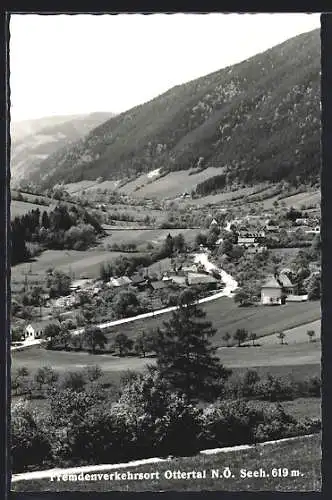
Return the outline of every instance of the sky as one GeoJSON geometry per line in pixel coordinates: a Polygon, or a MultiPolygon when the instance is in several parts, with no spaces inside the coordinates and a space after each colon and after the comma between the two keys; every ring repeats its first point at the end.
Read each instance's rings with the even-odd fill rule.
{"type": "Polygon", "coordinates": [[[320,27],[320,14],[288,14],[154,14],[150,15],[132,14],[110,15],[55,15],[13,14],[10,20],[10,79],[11,119],[17,121],[59,115],[80,114],[101,111],[119,113],[150,100],[176,85],[183,83],[244,60],[294,36],[320,27]]]}

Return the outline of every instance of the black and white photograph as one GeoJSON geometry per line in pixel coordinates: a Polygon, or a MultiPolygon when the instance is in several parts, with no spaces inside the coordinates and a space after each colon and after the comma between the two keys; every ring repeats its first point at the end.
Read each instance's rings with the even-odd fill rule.
{"type": "Polygon", "coordinates": [[[185,13],[55,14],[11,13],[9,25],[10,187],[10,356],[11,360],[10,447],[11,492],[162,492],[239,491],[300,492],[321,491],[321,353],[321,14],[305,13],[185,13]]]}

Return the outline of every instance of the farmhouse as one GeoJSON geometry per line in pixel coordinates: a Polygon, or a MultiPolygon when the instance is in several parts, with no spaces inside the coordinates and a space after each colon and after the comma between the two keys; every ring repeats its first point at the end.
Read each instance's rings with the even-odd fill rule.
{"type": "Polygon", "coordinates": [[[188,273],[187,280],[187,282],[189,286],[196,285],[209,285],[209,288],[216,288],[218,283],[218,280],[214,277],[210,275],[198,273],[188,273]]]}
{"type": "Polygon", "coordinates": [[[217,227],[218,225],[218,221],[217,223],[216,219],[213,219],[210,224],[210,227],[217,227]]]}
{"type": "Polygon", "coordinates": [[[277,280],[273,275],[272,277],[268,278],[266,282],[263,285],[261,289],[261,303],[265,305],[280,305],[282,298],[282,287],[277,280]]]}
{"type": "Polygon", "coordinates": [[[57,321],[53,320],[51,320],[47,321],[33,322],[32,324],[28,324],[24,329],[22,337],[22,339],[26,342],[32,341],[41,337],[44,329],[48,324],[52,324],[57,321]]]}
{"type": "Polygon", "coordinates": [[[307,229],[305,232],[308,234],[320,234],[320,226],[316,226],[310,229],[307,229]]]}
{"type": "Polygon", "coordinates": [[[160,290],[167,289],[169,286],[169,282],[164,280],[159,280],[161,281],[152,281],[151,284],[153,290],[160,290]]]}
{"type": "Polygon", "coordinates": [[[150,279],[137,274],[131,277],[131,284],[139,290],[143,290],[147,288],[151,288],[151,283],[150,279]]]}
{"type": "Polygon", "coordinates": [[[72,282],[71,286],[70,284],[70,288],[72,291],[76,291],[85,289],[93,285],[93,280],[91,279],[80,279],[72,282]]]}
{"type": "Polygon", "coordinates": [[[118,278],[111,277],[108,283],[107,284],[108,287],[122,287],[127,286],[132,283],[132,281],[129,277],[125,276],[122,276],[118,278]]]}
{"type": "Polygon", "coordinates": [[[281,285],[283,289],[283,292],[288,295],[295,295],[296,285],[292,284],[292,283],[288,276],[284,273],[280,273],[278,279],[278,281],[281,285]]]}
{"type": "Polygon", "coordinates": [[[239,234],[237,244],[246,248],[253,247],[258,247],[264,240],[265,234],[264,232],[260,232],[252,233],[244,232],[239,234]]]}

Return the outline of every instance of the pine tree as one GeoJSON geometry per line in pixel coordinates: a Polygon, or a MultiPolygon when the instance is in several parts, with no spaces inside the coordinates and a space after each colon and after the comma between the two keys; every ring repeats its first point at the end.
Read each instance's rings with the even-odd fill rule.
{"type": "Polygon", "coordinates": [[[50,227],[50,223],[49,218],[47,211],[44,211],[42,215],[42,227],[45,227],[43,228],[48,229],[50,227]]]}
{"type": "Polygon", "coordinates": [[[157,369],[161,377],[167,380],[173,389],[185,394],[191,400],[205,400],[210,401],[222,395],[224,383],[232,371],[224,368],[215,354],[217,349],[211,345],[210,339],[215,335],[216,331],[212,326],[211,322],[205,319],[206,314],[195,304],[188,304],[182,306],[172,314],[171,320],[164,322],[164,328],[158,331],[155,349],[157,357],[157,369]]]}

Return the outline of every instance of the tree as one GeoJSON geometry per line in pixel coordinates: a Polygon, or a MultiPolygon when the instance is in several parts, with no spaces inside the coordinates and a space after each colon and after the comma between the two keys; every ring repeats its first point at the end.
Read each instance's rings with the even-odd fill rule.
{"type": "Polygon", "coordinates": [[[240,304],[238,305],[243,306],[250,305],[251,304],[249,292],[243,288],[239,288],[234,295],[234,302],[240,304]]]}
{"type": "Polygon", "coordinates": [[[177,300],[177,304],[180,306],[185,306],[196,303],[198,299],[197,294],[193,289],[184,289],[179,295],[177,300]]]}
{"type": "Polygon", "coordinates": [[[62,345],[63,345],[65,350],[67,350],[69,346],[72,336],[72,335],[69,331],[66,325],[62,324],[61,327],[61,329],[59,335],[59,340],[62,345]]]}
{"type": "Polygon", "coordinates": [[[84,308],[82,309],[82,313],[83,317],[86,322],[91,322],[95,316],[96,312],[94,307],[90,304],[85,304],[84,308]]]}
{"type": "Polygon", "coordinates": [[[152,332],[147,332],[143,331],[136,337],[134,345],[134,349],[137,354],[142,356],[145,357],[147,352],[151,352],[154,350],[155,340],[155,334],[152,332]]]}
{"type": "Polygon", "coordinates": [[[280,340],[282,342],[280,342],[283,346],[284,342],[284,340],[286,336],[287,335],[283,332],[281,332],[277,334],[277,336],[280,340]]]}
{"type": "Polygon", "coordinates": [[[238,328],[240,329],[237,329],[233,336],[234,338],[238,343],[238,347],[240,347],[243,342],[247,339],[248,335],[248,331],[242,328],[238,328]]]}
{"type": "Polygon", "coordinates": [[[83,333],[84,337],[84,340],[90,351],[94,354],[95,354],[97,346],[100,350],[104,349],[106,344],[107,344],[107,339],[106,337],[100,328],[95,326],[86,326],[83,333]]]}
{"type": "Polygon", "coordinates": [[[309,342],[313,342],[313,336],[314,338],[316,334],[314,330],[307,330],[307,333],[306,331],[308,338],[309,336],[309,342]]]}
{"type": "Polygon", "coordinates": [[[308,300],[319,300],[321,296],[321,278],[319,274],[315,274],[310,278],[307,286],[308,296],[308,300]]]}
{"type": "Polygon", "coordinates": [[[86,384],[85,374],[86,373],[77,371],[72,371],[74,372],[69,372],[65,374],[62,382],[61,387],[64,390],[73,390],[71,391],[79,392],[83,391],[86,384]]]}
{"type": "Polygon", "coordinates": [[[124,333],[120,333],[115,336],[114,343],[114,347],[118,350],[119,354],[120,358],[121,357],[128,353],[133,347],[133,343],[132,339],[129,339],[127,335],[124,333]]]}
{"type": "Polygon", "coordinates": [[[47,347],[52,349],[56,343],[59,339],[59,335],[61,330],[60,324],[56,323],[51,323],[47,325],[46,325],[43,331],[42,336],[42,337],[48,341],[47,347]]]}
{"type": "Polygon", "coordinates": [[[227,347],[229,347],[229,341],[231,338],[231,336],[229,332],[227,332],[223,335],[222,339],[226,342],[227,347]]]}
{"type": "Polygon", "coordinates": [[[29,383],[29,372],[27,368],[25,367],[20,367],[12,377],[11,384],[12,389],[16,394],[17,396],[20,392],[21,393],[25,394],[30,392],[29,383]]]}
{"type": "Polygon", "coordinates": [[[43,228],[48,229],[50,227],[50,223],[48,214],[46,210],[45,210],[42,215],[42,219],[41,223],[43,228]]]}
{"type": "Polygon", "coordinates": [[[257,338],[257,334],[253,332],[251,334],[250,332],[249,338],[252,342],[252,345],[255,346],[255,341],[257,338]]]}
{"type": "Polygon", "coordinates": [[[27,467],[33,465],[42,468],[51,457],[51,446],[49,437],[42,429],[35,416],[27,407],[24,403],[17,403],[13,406],[11,418],[11,450],[12,468],[13,472],[18,473],[24,472],[27,467]]]}
{"type": "Polygon", "coordinates": [[[195,239],[195,242],[196,246],[201,246],[199,245],[206,246],[207,242],[207,235],[203,233],[198,233],[195,239]]]}
{"type": "Polygon", "coordinates": [[[215,231],[211,230],[210,230],[208,234],[206,242],[206,246],[211,249],[213,249],[214,248],[216,243],[218,239],[218,236],[215,231]]]}
{"type": "Polygon", "coordinates": [[[174,236],[173,241],[173,249],[179,253],[183,253],[185,251],[186,247],[186,243],[184,237],[182,233],[177,234],[179,235],[174,236]]]}
{"type": "Polygon", "coordinates": [[[140,311],[140,305],[138,297],[134,291],[123,291],[116,295],[115,299],[113,303],[113,309],[115,313],[118,318],[123,318],[137,315],[140,311]]]}
{"type": "Polygon", "coordinates": [[[171,234],[168,234],[165,240],[163,247],[163,252],[166,258],[167,257],[171,257],[173,253],[174,247],[174,243],[171,234]]]}
{"type": "Polygon", "coordinates": [[[157,331],[155,351],[157,356],[157,369],[160,376],[168,381],[172,388],[184,394],[191,400],[212,400],[223,393],[224,382],[228,378],[230,371],[224,368],[215,354],[216,348],[212,347],[210,339],[214,336],[216,331],[210,321],[205,320],[206,314],[195,304],[188,304],[184,306],[180,306],[178,310],[172,313],[171,319],[163,323],[163,328],[157,331]]]}
{"type": "Polygon", "coordinates": [[[38,369],[34,377],[34,380],[38,386],[39,390],[42,391],[43,387],[44,386],[48,386],[48,387],[52,385],[57,381],[59,376],[57,372],[54,371],[51,367],[45,366],[38,369]]]}
{"type": "Polygon", "coordinates": [[[84,370],[86,378],[91,382],[93,382],[97,380],[101,377],[103,373],[102,370],[99,365],[89,365],[84,370]]]}

